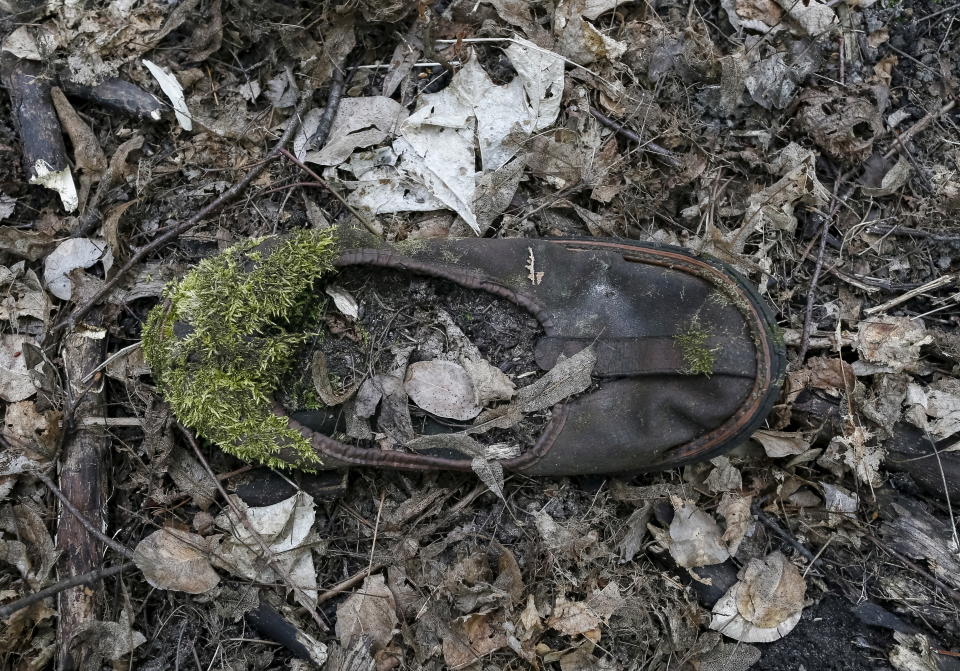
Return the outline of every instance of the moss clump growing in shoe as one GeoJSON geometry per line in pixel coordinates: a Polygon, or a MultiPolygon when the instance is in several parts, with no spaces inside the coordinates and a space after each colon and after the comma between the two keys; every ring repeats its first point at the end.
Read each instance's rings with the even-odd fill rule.
{"type": "Polygon", "coordinates": [[[308,230],[281,237],[273,236],[245,241],[201,262],[179,282],[166,288],[163,302],[150,312],[142,335],[144,353],[160,389],[180,421],[242,460],[282,467],[290,465],[277,456],[281,449],[293,450],[303,466],[322,465],[308,441],[287,426],[286,418],[274,415],[271,409],[273,394],[306,337],[302,324],[316,298],[311,290],[315,281],[332,270],[337,247],[330,232],[308,230]]]}

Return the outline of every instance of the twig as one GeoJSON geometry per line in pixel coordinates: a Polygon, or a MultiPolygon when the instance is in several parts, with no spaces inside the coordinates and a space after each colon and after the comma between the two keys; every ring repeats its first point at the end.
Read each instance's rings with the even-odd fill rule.
{"type": "Polygon", "coordinates": [[[832,217],[824,217],[820,232],[820,241],[814,271],[807,294],[805,308],[800,348],[797,361],[802,365],[809,347],[810,335],[812,327],[812,315],[817,286],[822,268],[826,245],[828,229],[832,217]]]}
{"type": "Polygon", "coordinates": [[[956,235],[948,235],[912,228],[906,228],[896,224],[875,224],[869,226],[866,230],[867,233],[875,235],[887,235],[927,239],[937,242],[952,243],[960,243],[960,236],[956,235]]]}
{"type": "Polygon", "coordinates": [[[317,128],[310,138],[308,144],[314,144],[319,147],[325,144],[336,116],[347,82],[352,78],[355,68],[346,66],[346,62],[343,67],[335,67],[332,80],[330,86],[326,105],[319,121],[317,128]]]}
{"type": "Polygon", "coordinates": [[[319,595],[317,599],[318,606],[326,602],[359,583],[369,575],[384,568],[387,564],[379,563],[377,564],[372,564],[332,587],[319,595]]]}
{"type": "MultiPolygon", "coordinates": [[[[393,66],[387,62],[382,64],[371,64],[355,66],[356,70],[379,69],[388,69],[393,66]]],[[[418,62],[411,64],[411,67],[420,68],[430,68],[443,66],[443,64],[439,62],[418,62]]],[[[452,60],[447,62],[451,65],[461,65],[460,60],[452,60]]]]}
{"type": "Polygon", "coordinates": [[[347,202],[345,198],[334,189],[321,177],[286,149],[281,149],[279,153],[295,164],[313,178],[316,183],[322,186],[332,195],[356,218],[366,227],[368,231],[375,235],[380,236],[384,232],[377,225],[370,221],[362,214],[347,202]]]}
{"type": "Polygon", "coordinates": [[[889,159],[901,150],[905,143],[931,123],[936,119],[948,112],[956,105],[956,100],[951,100],[936,111],[928,113],[923,118],[902,134],[896,137],[899,141],[884,154],[884,159],[889,159]]]}
{"type": "Polygon", "coordinates": [[[92,379],[95,374],[115,360],[141,347],[142,342],[138,341],[119,350],[108,357],[101,363],[85,375],[81,380],[82,383],[86,384],[92,379]]]}
{"type": "Polygon", "coordinates": [[[99,569],[65,579],[43,589],[12,602],[0,606],[0,620],[4,620],[14,613],[52,596],[71,588],[86,585],[92,585],[100,581],[113,576],[125,570],[136,567],[133,562],[126,562],[109,567],[99,569]]]}
{"type": "Polygon", "coordinates": [[[94,426],[101,427],[141,427],[143,423],[142,419],[138,417],[119,417],[97,416],[88,416],[80,419],[79,425],[86,427],[94,426]]]}
{"type": "Polygon", "coordinates": [[[105,545],[109,547],[129,560],[133,560],[134,556],[134,552],[108,536],[95,527],[74,505],[48,476],[38,471],[34,473],[51,491],[59,500],[65,509],[78,520],[88,533],[105,545]]]}
{"type": "Polygon", "coordinates": [[[763,511],[758,504],[755,504],[752,511],[757,517],[759,521],[776,535],[788,543],[812,564],[817,556],[798,541],[790,534],[783,530],[777,522],[763,511]]]}
{"type": "Polygon", "coordinates": [[[935,279],[902,294],[879,305],[863,310],[864,315],[868,316],[888,310],[926,292],[935,290],[951,284],[956,280],[956,276],[952,274],[948,274],[935,279]]]}
{"type": "Polygon", "coordinates": [[[817,286],[822,269],[829,227],[841,203],[845,201],[851,194],[854,187],[842,198],[838,197],[840,186],[848,177],[849,173],[843,173],[834,183],[829,212],[824,218],[820,233],[820,242],[814,270],[806,300],[800,350],[797,361],[802,365],[809,346],[809,340],[812,327],[812,315],[817,286]]]}
{"type": "Polygon", "coordinates": [[[604,125],[612,129],[617,133],[630,140],[639,144],[641,149],[652,154],[668,166],[677,169],[682,167],[681,161],[677,159],[673,152],[651,141],[645,140],[635,132],[620,123],[591,107],[590,111],[593,116],[604,125]]]}
{"type": "Polygon", "coordinates": [[[229,495],[212,469],[200,448],[192,432],[177,422],[176,425],[189,443],[195,455],[214,483],[218,491],[240,522],[259,546],[263,557],[266,562],[285,582],[293,591],[300,603],[308,612],[322,631],[328,631],[329,627],[320,616],[310,598],[301,587],[294,582],[289,573],[278,561],[274,553],[253,525],[247,515],[240,509],[229,495]]]}
{"type": "Polygon", "coordinates": [[[375,554],[383,505],[385,498],[385,489],[381,494],[374,526],[374,530],[369,559],[367,573],[370,574],[375,554]]]}
{"type": "Polygon", "coordinates": [[[924,21],[931,20],[945,13],[950,12],[960,7],[960,3],[957,3],[926,16],[918,18],[918,22],[922,22],[924,21]]]}

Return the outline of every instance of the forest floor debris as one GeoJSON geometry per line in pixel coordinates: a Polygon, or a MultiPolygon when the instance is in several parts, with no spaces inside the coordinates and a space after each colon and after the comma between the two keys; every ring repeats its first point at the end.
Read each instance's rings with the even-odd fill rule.
{"type": "MultiPolygon", "coordinates": [[[[621,0],[359,0],[344,5],[203,0],[72,3],[0,2],[0,62],[6,94],[0,97],[0,394],[4,402],[0,463],[0,667],[41,669],[68,654],[89,663],[173,668],[537,668],[577,671],[644,669],[960,669],[957,498],[960,494],[960,253],[960,115],[957,111],[960,6],[935,0],[632,2],[621,0]],[[460,294],[454,308],[440,284],[348,271],[326,287],[327,311],[319,318],[337,346],[309,347],[287,402],[343,406],[356,440],[472,452],[475,473],[412,474],[357,470],[343,474],[276,473],[250,466],[181,430],[158,394],[139,345],[144,320],[167,282],[232,244],[267,234],[359,225],[393,243],[453,237],[615,236],[684,246],[734,264],[775,306],[791,360],[783,395],[767,426],[728,455],[673,471],[621,479],[504,477],[496,461],[534,441],[545,414],[532,354],[538,326],[521,311],[460,294]],[[82,577],[81,612],[28,596],[66,579],[63,529],[77,526],[44,479],[82,437],[110,448],[87,465],[109,480],[99,521],[115,548],[88,537],[98,570],[82,577]],[[474,431],[491,407],[508,408],[494,431],[474,431]],[[459,428],[439,440],[426,426],[441,420],[459,428]],[[388,347],[387,339],[417,341],[417,347],[388,347]],[[445,386],[422,385],[424,368],[445,386]],[[78,617],[65,641],[64,614],[78,617]]],[[[566,362],[570,396],[589,386],[591,364],[573,357],[566,362]]],[[[550,272],[530,253],[530,283],[550,272]]]]}

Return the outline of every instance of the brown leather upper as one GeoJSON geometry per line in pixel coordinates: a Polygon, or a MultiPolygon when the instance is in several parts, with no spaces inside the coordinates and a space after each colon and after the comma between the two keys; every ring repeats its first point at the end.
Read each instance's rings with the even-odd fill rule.
{"type": "MultiPolygon", "coordinates": [[[[543,324],[545,335],[536,346],[536,362],[547,371],[561,354],[569,356],[592,344],[596,349],[598,388],[558,407],[535,448],[517,458],[502,462],[505,468],[535,475],[629,472],[662,468],[720,452],[761,422],[775,396],[784,365],[783,349],[772,341],[772,317],[743,279],[717,261],[698,258],[678,249],[596,240],[471,239],[420,243],[401,252],[392,248],[348,248],[340,255],[338,266],[369,265],[399,269],[442,278],[505,297],[530,311],[543,324]],[[705,346],[715,357],[711,374],[692,374],[679,337],[693,328],[710,334],[705,346]]],[[[310,438],[328,466],[359,464],[411,469],[470,469],[470,461],[346,446],[291,419],[289,424],[310,438]]]]}

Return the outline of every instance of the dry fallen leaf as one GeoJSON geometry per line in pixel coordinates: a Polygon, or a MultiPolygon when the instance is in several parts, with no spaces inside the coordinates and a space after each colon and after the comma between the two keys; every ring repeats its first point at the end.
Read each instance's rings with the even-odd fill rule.
{"type": "Polygon", "coordinates": [[[32,26],[22,25],[5,37],[0,47],[0,52],[10,53],[17,57],[29,60],[40,61],[44,60],[45,56],[52,54],[56,47],[56,39],[53,33],[48,28],[41,26],[32,26]]]}
{"type": "Polygon", "coordinates": [[[472,614],[452,620],[450,634],[444,637],[442,646],[443,656],[448,668],[457,669],[468,666],[479,659],[507,645],[507,638],[499,622],[492,622],[492,613],[486,614],[472,614]]]}
{"type": "Polygon", "coordinates": [[[442,310],[437,310],[437,321],[444,326],[447,338],[447,349],[461,364],[472,381],[475,393],[477,405],[486,406],[495,401],[511,400],[515,392],[515,385],[505,373],[485,359],[479,350],[456,324],[449,314],[442,310]]]}
{"type": "Polygon", "coordinates": [[[335,631],[341,646],[346,649],[350,648],[362,637],[367,638],[374,651],[386,647],[393,635],[394,628],[397,624],[396,604],[392,593],[386,584],[383,574],[375,574],[367,577],[358,591],[351,595],[338,606],[335,631]]]}
{"type": "Polygon", "coordinates": [[[324,288],[325,293],[332,298],[337,309],[344,315],[354,319],[359,318],[359,305],[354,297],[348,292],[340,286],[333,284],[329,284],[324,288]]]}
{"type": "Polygon", "coordinates": [[[346,161],[355,150],[378,145],[389,137],[394,137],[399,126],[407,117],[408,113],[404,107],[390,98],[379,96],[345,98],[341,103],[329,133],[329,139],[325,146],[318,151],[307,151],[306,141],[300,151],[296,151],[297,145],[295,144],[295,155],[305,161],[325,165],[338,165],[346,161]]]}
{"type": "Polygon", "coordinates": [[[28,400],[7,404],[4,417],[3,436],[20,450],[37,455],[55,456],[62,432],[60,424],[62,414],[54,410],[38,411],[34,402],[28,400]]]}
{"type": "Polygon", "coordinates": [[[625,602],[616,583],[611,582],[602,590],[596,590],[586,601],[569,601],[563,595],[557,598],[552,614],[547,620],[547,626],[569,636],[582,635],[595,643],[601,639],[600,626],[607,623],[612,615],[623,606],[625,602]]]}
{"type": "Polygon", "coordinates": [[[810,441],[801,433],[795,432],[775,431],[762,429],[756,431],[751,435],[754,439],[761,443],[768,457],[777,458],[802,454],[810,448],[810,441]]]}
{"type": "Polygon", "coordinates": [[[754,646],[740,643],[732,644],[722,642],[700,657],[698,671],[748,671],[762,656],[761,650],[754,646]]]}
{"type": "Polygon", "coordinates": [[[744,76],[743,82],[754,101],[766,109],[783,109],[790,104],[797,90],[797,85],[794,80],[791,69],[785,60],[783,54],[777,53],[759,61],[751,66],[744,76]]]}
{"type": "Polygon", "coordinates": [[[773,0],[721,0],[722,5],[726,12],[732,26],[738,30],[742,27],[751,30],[766,33],[774,33],[784,29],[783,22],[783,9],[773,0]]]}
{"type": "Polygon", "coordinates": [[[117,622],[90,620],[80,623],[73,636],[72,645],[83,645],[93,652],[87,659],[90,668],[102,668],[104,659],[115,661],[131,657],[135,649],[147,641],[146,637],[141,633],[132,629],[129,624],[133,618],[121,609],[117,622]]]}
{"type": "Polygon", "coordinates": [[[831,6],[818,0],[805,0],[801,2],[794,0],[777,0],[782,8],[801,28],[803,33],[811,37],[820,37],[832,30],[837,24],[837,17],[831,6]]]}
{"type": "Polygon", "coordinates": [[[514,39],[506,51],[518,74],[507,84],[497,86],[487,74],[473,53],[452,78],[449,86],[439,92],[422,95],[417,109],[401,123],[397,139],[374,160],[350,169],[361,179],[354,184],[351,202],[375,213],[434,210],[446,208],[454,211],[479,235],[508,204],[522,174],[522,161],[515,159],[522,146],[522,141],[536,131],[552,125],[557,117],[563,85],[563,61],[559,56],[521,39],[514,39]],[[477,149],[482,170],[477,170],[477,149]]]}
{"type": "Polygon", "coordinates": [[[859,498],[857,494],[849,491],[839,486],[826,482],[820,483],[823,490],[824,500],[824,507],[829,511],[835,513],[843,513],[848,515],[856,512],[858,507],[859,498]]]}
{"type": "Polygon", "coordinates": [[[458,364],[442,360],[415,362],[409,366],[404,384],[405,391],[416,405],[429,413],[442,417],[464,421],[476,417],[482,409],[476,402],[476,395],[472,381],[464,368],[458,364]]]}
{"type": "Polygon", "coordinates": [[[43,281],[48,291],[61,300],[68,300],[72,297],[73,287],[69,275],[73,270],[80,268],[88,268],[101,261],[107,271],[112,266],[113,258],[110,248],[103,240],[84,238],[70,238],[58,245],[56,249],[47,256],[44,262],[43,281]]]}
{"type": "Polygon", "coordinates": [[[697,507],[695,503],[683,501],[675,497],[672,501],[675,513],[669,528],[669,552],[680,567],[693,568],[722,563],[730,557],[729,552],[723,542],[721,529],[712,516],[697,507]]]}
{"type": "Polygon", "coordinates": [[[838,391],[851,390],[855,382],[855,374],[850,364],[837,357],[812,357],[807,362],[805,370],[809,371],[808,385],[813,388],[831,391],[838,391]]]}
{"type": "Polygon", "coordinates": [[[569,636],[583,635],[594,641],[598,641],[600,637],[600,617],[591,610],[584,601],[568,601],[564,596],[558,596],[552,612],[547,621],[547,626],[569,636]]]}
{"type": "Polygon", "coordinates": [[[253,530],[263,541],[292,584],[309,597],[315,598],[317,590],[317,576],[313,560],[313,550],[322,547],[313,530],[315,515],[313,498],[302,490],[288,498],[270,506],[248,507],[239,497],[231,497],[234,504],[216,518],[216,525],[229,533],[213,551],[213,560],[216,566],[246,579],[264,581],[281,581],[281,576],[267,563],[260,543],[255,540],[250,529],[239,520],[234,510],[234,505],[246,516],[253,530]]]}
{"type": "Polygon", "coordinates": [[[2,334],[0,338],[0,399],[9,402],[15,402],[25,400],[34,394],[37,390],[29,374],[23,350],[26,343],[35,344],[34,339],[24,335],[2,334]]]}
{"type": "Polygon", "coordinates": [[[648,531],[647,526],[652,516],[653,508],[651,502],[646,502],[631,513],[624,525],[626,532],[619,546],[622,562],[631,562],[640,550],[644,539],[648,531]]]}
{"type": "Polygon", "coordinates": [[[723,495],[718,506],[718,511],[724,518],[726,527],[722,539],[727,546],[731,556],[735,556],[744,537],[753,523],[751,509],[752,497],[729,492],[723,495]]]}
{"type": "Polygon", "coordinates": [[[882,133],[883,127],[879,112],[874,104],[865,98],[848,95],[837,90],[823,91],[810,88],[801,94],[802,105],[799,113],[800,125],[820,147],[835,158],[850,161],[863,161],[869,156],[876,138],[882,133]]]}
{"type": "Polygon", "coordinates": [[[216,587],[220,578],[209,562],[209,543],[201,536],[174,528],[163,528],[152,533],[137,544],[135,551],[134,561],[150,585],[156,588],[196,594],[204,593],[216,587]]]}
{"type": "Polygon", "coordinates": [[[881,183],[879,187],[872,187],[864,186],[860,188],[866,196],[877,197],[892,195],[898,192],[902,187],[906,185],[910,177],[911,171],[910,161],[901,155],[896,164],[887,171],[881,179],[881,183]]]}
{"type": "Polygon", "coordinates": [[[598,9],[615,6],[616,3],[603,3],[596,0],[563,0],[557,4],[553,19],[554,34],[556,38],[556,48],[562,55],[581,65],[587,65],[601,59],[613,61],[619,59],[627,49],[627,45],[610,37],[587,20],[586,18],[599,16],[598,9]]]}
{"type": "Polygon", "coordinates": [[[909,317],[877,316],[860,323],[856,347],[861,357],[868,362],[883,365],[895,371],[909,370],[917,365],[920,355],[920,347],[933,342],[932,336],[927,333],[922,323],[909,317]]]}
{"type": "Polygon", "coordinates": [[[775,552],[762,559],[754,559],[740,572],[740,578],[714,606],[710,628],[738,641],[750,643],[775,641],[789,633],[799,621],[803,607],[806,586],[798,569],[779,552],[775,552]]]}
{"type": "Polygon", "coordinates": [[[713,492],[717,493],[728,492],[732,490],[740,490],[743,486],[743,482],[741,474],[738,468],[732,465],[729,458],[724,456],[720,456],[710,460],[714,467],[705,479],[704,484],[713,492]]]}
{"type": "Polygon", "coordinates": [[[914,385],[911,401],[915,404],[921,405],[923,412],[933,420],[927,423],[927,427],[932,436],[940,439],[949,437],[960,431],[960,382],[953,378],[943,378],[932,383],[924,390],[914,385]]]}

